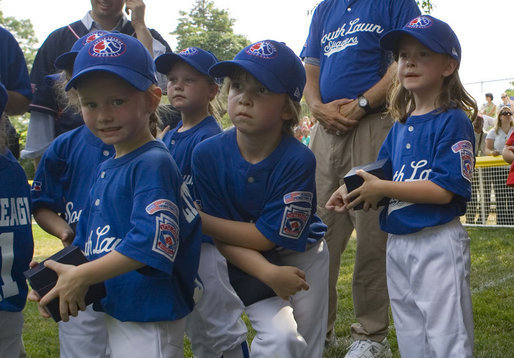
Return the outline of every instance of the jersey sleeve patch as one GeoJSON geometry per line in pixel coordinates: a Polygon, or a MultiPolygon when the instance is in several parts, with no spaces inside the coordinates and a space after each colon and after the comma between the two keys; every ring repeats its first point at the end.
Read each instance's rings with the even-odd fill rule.
{"type": "Polygon", "coordinates": [[[148,214],[152,215],[157,212],[162,211],[166,211],[172,214],[176,217],[178,217],[178,208],[176,204],[169,200],[165,199],[158,199],[147,205],[145,209],[148,214]]]}
{"type": "Polygon", "coordinates": [[[467,140],[462,140],[452,145],[452,152],[460,154],[461,166],[461,174],[464,178],[470,182],[472,181],[472,178],[474,166],[474,160],[473,147],[471,142],[467,140]]]}
{"type": "Polygon", "coordinates": [[[156,232],[152,249],[155,252],[160,254],[164,256],[169,260],[174,262],[179,246],[179,227],[177,223],[171,218],[164,214],[160,214],[162,215],[156,217],[156,232]]]}
{"type": "Polygon", "coordinates": [[[298,239],[301,235],[307,223],[311,213],[311,209],[293,205],[289,205],[285,207],[281,225],[280,230],[280,235],[291,239],[298,239]]]}
{"type": "Polygon", "coordinates": [[[294,191],[296,192],[291,192],[284,195],[283,198],[284,203],[287,205],[291,203],[298,202],[303,202],[312,203],[313,196],[313,192],[299,191],[294,191]]]}
{"type": "Polygon", "coordinates": [[[42,182],[38,181],[33,181],[31,189],[32,191],[36,191],[40,192],[42,189],[42,182]]]}

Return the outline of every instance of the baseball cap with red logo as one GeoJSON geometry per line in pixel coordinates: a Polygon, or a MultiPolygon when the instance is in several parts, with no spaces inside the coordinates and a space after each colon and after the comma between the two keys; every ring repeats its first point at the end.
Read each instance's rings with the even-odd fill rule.
{"type": "Polygon", "coordinates": [[[75,60],[72,77],[64,89],[68,90],[77,87],[77,84],[83,76],[95,71],[102,71],[111,73],[121,78],[140,91],[146,91],[152,84],[156,84],[155,67],[152,57],[148,51],[140,41],[131,36],[119,33],[109,33],[85,45],[78,53],[75,60]]]}
{"type": "Polygon", "coordinates": [[[89,43],[104,35],[109,34],[109,31],[98,30],[89,33],[86,35],[78,39],[73,45],[70,51],[64,53],[57,57],[54,64],[57,69],[65,70],[71,66],[80,49],[89,43]]]}
{"type": "Polygon", "coordinates": [[[229,77],[233,72],[234,67],[242,68],[248,72],[273,93],[286,93],[295,101],[300,102],[305,84],[306,80],[306,76],[304,67],[299,57],[288,47],[284,43],[272,40],[265,40],[254,43],[248,46],[242,50],[235,56],[233,60],[220,62],[210,68],[209,74],[214,77],[229,77]]]}
{"type": "Polygon", "coordinates": [[[422,15],[415,18],[410,21],[400,29],[392,30],[384,34],[380,40],[380,45],[382,49],[397,52],[400,39],[405,35],[411,36],[433,51],[438,53],[447,54],[456,60],[460,63],[461,57],[461,47],[457,36],[448,24],[440,20],[429,15],[422,15]]]}
{"type": "Polygon", "coordinates": [[[176,54],[169,52],[161,55],[155,59],[156,68],[159,73],[167,74],[176,63],[180,61],[183,61],[194,68],[199,72],[207,76],[209,68],[218,62],[216,56],[210,52],[197,47],[189,47],[176,54]]]}

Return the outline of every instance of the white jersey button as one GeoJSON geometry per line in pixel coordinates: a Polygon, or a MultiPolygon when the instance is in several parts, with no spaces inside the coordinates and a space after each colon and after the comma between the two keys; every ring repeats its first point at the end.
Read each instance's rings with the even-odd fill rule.
{"type": "Polygon", "coordinates": [[[409,143],[406,144],[406,149],[410,149],[411,148],[411,144],[409,143]]]}
{"type": "Polygon", "coordinates": [[[248,177],[248,181],[249,183],[253,183],[255,181],[254,177],[248,177]]]}
{"type": "Polygon", "coordinates": [[[409,126],[408,129],[409,132],[411,132],[415,129],[414,128],[413,126],[409,126]]]}
{"type": "Polygon", "coordinates": [[[103,153],[104,156],[109,156],[110,153],[108,152],[110,151],[104,150],[103,153]]]}
{"type": "Polygon", "coordinates": [[[100,199],[96,199],[95,204],[95,206],[99,206],[100,204],[100,199]]]}

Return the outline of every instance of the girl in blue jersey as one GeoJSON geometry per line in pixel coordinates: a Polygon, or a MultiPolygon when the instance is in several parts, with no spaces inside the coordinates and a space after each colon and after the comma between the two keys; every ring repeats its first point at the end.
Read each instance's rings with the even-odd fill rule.
{"type": "MultiPolygon", "coordinates": [[[[114,147],[103,143],[84,124],[57,137],[45,151],[41,158],[35,175],[31,192],[34,219],[47,232],[61,240],[64,246],[71,245],[75,236],[76,226],[83,211],[86,207],[89,190],[94,182],[96,170],[99,164],[114,154],[114,147]]],[[[76,118],[78,123],[84,123],[79,111],[76,96],[65,97],[64,84],[72,77],[73,63],[78,51],[88,43],[109,33],[105,31],[94,31],[77,40],[70,51],[58,57],[54,66],[63,72],[48,76],[40,86],[49,85],[51,89],[35,92],[32,113],[39,111],[52,116],[52,121],[63,116],[67,118],[76,118]]],[[[83,358],[108,356],[107,341],[107,333],[104,313],[94,311],[91,305],[78,317],[71,317],[68,322],[59,321],[59,340],[61,357],[83,358]]]]}
{"type": "Polygon", "coordinates": [[[394,53],[398,63],[397,84],[390,93],[389,111],[397,120],[381,148],[377,159],[389,159],[392,169],[391,180],[383,180],[363,171],[357,172],[364,180],[363,185],[348,194],[344,186],[334,193],[325,207],[343,212],[363,202],[365,210],[377,208],[377,203],[384,197],[391,198],[379,217],[381,228],[389,234],[387,245],[387,278],[390,301],[401,355],[405,357],[473,357],[473,323],[469,277],[470,263],[469,238],[458,218],[466,212],[466,201],[470,200],[472,175],[474,164],[474,135],[472,125],[465,111],[477,112],[476,103],[465,90],[459,79],[458,72],[461,56],[460,44],[455,34],[447,24],[430,16],[421,16],[412,20],[401,29],[388,32],[381,39],[381,47],[394,53]]]}
{"type": "MultiPolygon", "coordinates": [[[[170,104],[180,112],[181,120],[175,128],[165,134],[163,141],[174,158],[191,193],[193,194],[193,182],[191,174],[191,158],[193,150],[198,143],[222,131],[213,114],[216,112],[215,105],[219,88],[214,78],[209,76],[208,71],[210,67],[218,62],[215,56],[209,52],[196,47],[190,47],[177,54],[167,53],[158,57],[155,61],[157,71],[166,75],[168,79],[167,93],[170,104]]],[[[225,259],[214,246],[211,239],[205,236],[202,240],[199,269],[199,275],[203,285],[202,297],[186,320],[186,332],[190,340],[193,354],[198,357],[212,358],[227,357],[246,357],[248,350],[246,339],[247,329],[239,313],[242,307],[241,302],[229,284],[225,259]]]]}
{"type": "Polygon", "coordinates": [[[77,90],[84,120],[89,130],[106,144],[114,146],[115,156],[103,162],[98,168],[86,207],[81,215],[74,244],[80,247],[91,262],[76,267],[45,261],[46,266],[56,271],[59,276],[56,286],[39,301],[42,307],[58,295],[60,299],[60,312],[64,322],[84,308],[84,295],[90,285],[104,280],[108,295],[99,303],[106,316],[109,345],[113,357],[183,357],[183,340],[185,316],[192,310],[200,242],[200,221],[187,188],[174,161],[163,144],[155,140],[150,129],[161,95],[160,89],[156,86],[155,67],[150,54],[138,40],[128,35],[114,33],[100,37],[82,48],[75,58],[73,76],[65,88],[77,90]]]}
{"type": "Polygon", "coordinates": [[[2,114],[7,103],[8,95],[4,86],[0,82],[0,265],[2,269],[0,273],[0,358],[19,357],[22,346],[22,336],[23,318],[22,311],[25,306],[28,288],[23,272],[29,269],[29,263],[32,258],[34,245],[33,240],[31,223],[30,190],[25,173],[15,158],[6,146],[6,136],[4,130],[2,114]]]}
{"type": "Polygon", "coordinates": [[[235,127],[197,145],[193,153],[193,180],[202,211],[203,232],[213,238],[222,254],[231,262],[229,269],[230,281],[245,305],[245,310],[256,333],[251,346],[251,357],[322,357],[326,325],[328,294],[328,254],[323,238],[325,227],[317,216],[314,174],[315,160],[311,151],[292,136],[294,126],[298,124],[299,106],[305,81],[305,71],[299,58],[283,43],[267,40],[250,45],[237,54],[233,61],[219,62],[208,71],[213,77],[227,77],[228,97],[228,113],[235,127]]]}

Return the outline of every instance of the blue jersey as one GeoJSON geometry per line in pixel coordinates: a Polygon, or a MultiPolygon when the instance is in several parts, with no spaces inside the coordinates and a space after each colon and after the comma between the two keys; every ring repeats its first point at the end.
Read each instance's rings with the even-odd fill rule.
{"type": "Polygon", "coordinates": [[[30,190],[25,173],[13,155],[7,150],[4,154],[0,154],[0,265],[1,269],[0,276],[0,310],[4,311],[19,312],[24,308],[28,290],[26,281],[23,272],[29,269],[29,263],[32,259],[34,246],[31,225],[30,190]]]}
{"type": "Polygon", "coordinates": [[[474,165],[474,134],[471,122],[464,112],[459,109],[451,109],[444,112],[434,111],[425,115],[415,116],[410,116],[404,124],[396,122],[389,133],[379,152],[378,159],[390,158],[391,162],[393,181],[405,181],[428,180],[455,194],[450,204],[441,205],[435,204],[415,204],[395,199],[391,199],[381,213],[380,224],[383,231],[396,234],[405,234],[417,232],[426,227],[437,226],[448,222],[457,216],[463,215],[466,210],[466,203],[471,197],[471,182],[474,165]]]}
{"type": "Polygon", "coordinates": [[[414,0],[352,0],[348,1],[334,0],[325,0],[319,4],[313,15],[308,36],[300,57],[311,57],[320,60],[320,90],[323,102],[327,103],[337,99],[346,98],[353,99],[362,94],[379,81],[385,73],[392,60],[391,54],[381,49],[379,43],[380,37],[386,32],[390,30],[403,27],[407,22],[421,14],[414,0]]]}
{"type": "Polygon", "coordinates": [[[35,175],[31,191],[33,210],[35,211],[42,207],[47,208],[62,215],[70,226],[75,227],[84,209],[89,195],[89,191],[95,179],[95,174],[99,164],[114,154],[114,147],[104,143],[89,131],[90,130],[84,125],[78,128],[61,135],[53,141],[42,157],[35,175]]]}
{"type": "Polygon", "coordinates": [[[26,63],[23,53],[18,43],[11,33],[0,26],[0,81],[6,88],[8,90],[18,92],[30,100],[32,97],[32,91],[26,63]]]}
{"type": "Polygon", "coordinates": [[[82,214],[74,244],[81,248],[89,260],[97,259],[114,250],[146,265],[143,269],[124,274],[105,281],[107,296],[101,300],[101,306],[106,313],[122,321],[150,322],[181,319],[193,309],[193,294],[199,259],[201,227],[199,217],[187,188],[174,161],[163,144],[157,141],[152,141],[120,158],[110,158],[100,165],[90,194],[88,207],[82,214]]]}
{"type": "Polygon", "coordinates": [[[256,164],[249,163],[241,156],[236,140],[236,130],[233,128],[198,144],[193,153],[192,166],[195,189],[203,210],[208,214],[230,220],[255,223],[258,230],[268,239],[280,247],[297,251],[305,251],[307,244],[316,242],[320,237],[310,236],[310,226],[322,222],[316,214],[315,174],[315,159],[313,153],[304,145],[292,136],[284,135],[278,147],[264,160],[256,164]]]}
{"type": "Polygon", "coordinates": [[[183,176],[183,179],[187,184],[191,193],[193,193],[193,182],[191,176],[191,159],[193,150],[196,145],[206,139],[222,132],[221,128],[213,116],[208,116],[192,128],[182,132],[177,131],[182,127],[182,121],[180,121],[176,127],[168,132],[162,140],[170,152],[183,176]]]}

